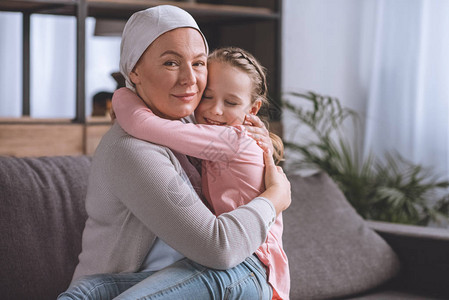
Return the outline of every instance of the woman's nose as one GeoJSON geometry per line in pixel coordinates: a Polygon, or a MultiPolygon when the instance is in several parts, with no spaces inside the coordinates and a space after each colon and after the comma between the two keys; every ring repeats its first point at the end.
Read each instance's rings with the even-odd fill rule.
{"type": "Polygon", "coordinates": [[[190,86],[196,84],[197,80],[195,71],[192,66],[185,66],[185,67],[181,69],[180,80],[180,84],[190,86]]]}

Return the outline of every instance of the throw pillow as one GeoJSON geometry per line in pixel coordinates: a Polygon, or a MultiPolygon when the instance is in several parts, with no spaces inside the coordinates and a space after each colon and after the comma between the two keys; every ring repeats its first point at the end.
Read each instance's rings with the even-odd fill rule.
{"type": "Polygon", "coordinates": [[[371,229],[365,223],[349,203],[338,187],[326,173],[319,173],[312,176],[304,177],[297,175],[289,175],[292,188],[292,205],[283,213],[284,223],[284,233],[283,237],[284,245],[289,261],[291,276],[291,299],[325,299],[342,297],[362,292],[380,285],[395,276],[399,269],[399,262],[397,256],[385,241],[371,229]]]}

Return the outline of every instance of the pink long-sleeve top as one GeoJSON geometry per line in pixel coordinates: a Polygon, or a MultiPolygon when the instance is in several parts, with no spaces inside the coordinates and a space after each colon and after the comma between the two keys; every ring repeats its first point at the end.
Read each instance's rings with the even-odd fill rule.
{"type": "MultiPolygon", "coordinates": [[[[164,119],[155,115],[134,92],[126,88],[122,88],[114,92],[112,103],[117,120],[123,129],[131,135],[143,140],[162,145],[184,154],[202,159],[202,187],[204,195],[216,215],[231,211],[237,207],[247,203],[259,195],[265,190],[264,181],[264,172],[263,151],[247,133],[243,127],[220,126],[185,123],[181,121],[164,119]]],[[[283,249],[282,243],[283,221],[280,213],[269,231],[266,241],[256,250],[256,255],[267,268],[268,280],[275,292],[274,300],[278,295],[281,299],[289,299],[290,279],[287,257],[283,249]]]]}

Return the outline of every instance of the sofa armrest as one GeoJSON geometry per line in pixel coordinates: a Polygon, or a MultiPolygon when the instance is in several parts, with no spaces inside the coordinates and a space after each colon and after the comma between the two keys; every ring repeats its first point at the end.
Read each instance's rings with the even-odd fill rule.
{"type": "Polygon", "coordinates": [[[449,230],[445,229],[405,225],[374,221],[366,221],[368,225],[387,241],[399,257],[401,264],[401,271],[394,284],[408,291],[413,290],[440,297],[449,298],[449,230]]]}

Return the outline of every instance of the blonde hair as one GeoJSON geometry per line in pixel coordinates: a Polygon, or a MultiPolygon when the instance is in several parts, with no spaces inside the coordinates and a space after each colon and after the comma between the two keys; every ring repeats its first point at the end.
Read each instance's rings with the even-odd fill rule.
{"type": "MultiPolygon", "coordinates": [[[[259,63],[255,57],[248,52],[240,48],[234,47],[225,47],[214,50],[208,57],[208,62],[217,62],[224,63],[237,68],[248,75],[252,82],[251,103],[260,100],[263,106],[268,106],[269,103],[267,93],[266,69],[259,63]]],[[[274,148],[273,155],[276,165],[283,160],[284,148],[281,138],[274,133],[270,132],[269,134],[274,148]]]]}

